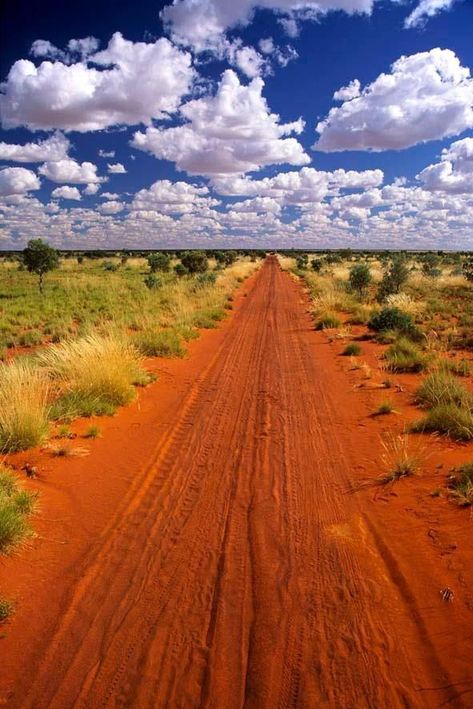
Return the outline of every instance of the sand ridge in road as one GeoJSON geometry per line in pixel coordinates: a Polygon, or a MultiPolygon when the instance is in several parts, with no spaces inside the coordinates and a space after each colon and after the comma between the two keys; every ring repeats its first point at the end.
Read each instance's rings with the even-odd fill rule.
{"type": "MultiPolygon", "coordinates": [[[[314,349],[312,326],[300,287],[269,258],[240,304],[204,368],[196,376],[144,469],[138,492],[124,508],[122,516],[80,568],[76,582],[66,595],[54,631],[44,644],[45,651],[14,690],[11,707],[131,706],[138,707],[369,707],[436,706],[449,701],[455,706],[469,706],[461,696],[466,671],[444,655],[445,628],[467,649],[467,629],[459,616],[450,615],[444,627],[413,593],[385,539],[356,496],[348,494],[353,465],[368,462],[374,451],[362,447],[349,427],[354,413],[341,405],[340,385],[314,349]]],[[[415,573],[429,575],[416,561],[415,573]]]]}

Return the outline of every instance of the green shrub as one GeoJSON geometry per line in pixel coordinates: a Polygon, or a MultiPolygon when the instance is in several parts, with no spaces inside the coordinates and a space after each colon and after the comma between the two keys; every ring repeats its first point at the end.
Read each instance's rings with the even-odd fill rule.
{"type": "Polygon", "coordinates": [[[205,273],[200,273],[196,276],[195,281],[195,285],[197,288],[201,288],[215,284],[218,275],[214,272],[203,272],[205,273]]]}
{"type": "Polygon", "coordinates": [[[388,363],[388,370],[395,372],[419,372],[426,368],[427,362],[427,358],[416,345],[406,338],[400,338],[390,346],[385,353],[384,356],[388,363]]]}
{"type": "Polygon", "coordinates": [[[373,330],[379,332],[383,331],[396,330],[404,334],[410,332],[414,327],[414,325],[410,314],[404,312],[396,307],[384,307],[382,310],[372,315],[372,316],[368,322],[368,327],[373,330]]]}
{"type": "Polygon", "coordinates": [[[147,258],[148,263],[151,273],[155,273],[159,271],[164,272],[169,271],[171,262],[171,258],[169,254],[162,252],[150,254],[147,258]]]}
{"type": "Polygon", "coordinates": [[[473,440],[473,415],[469,410],[462,408],[455,404],[441,404],[429,410],[423,419],[414,423],[411,430],[415,432],[420,432],[427,433],[432,432],[443,433],[448,435],[455,440],[466,441],[473,440]]]}
{"type": "Polygon", "coordinates": [[[363,295],[372,281],[372,276],[369,267],[365,264],[359,263],[351,267],[349,274],[349,282],[351,289],[357,292],[360,297],[363,295]]]}
{"type": "Polygon", "coordinates": [[[356,356],[360,355],[362,351],[360,346],[356,343],[349,343],[345,348],[342,353],[343,356],[356,356]]]}
{"type": "Polygon", "coordinates": [[[160,330],[148,329],[142,331],[135,336],[133,341],[141,354],[148,356],[175,357],[183,357],[185,352],[178,334],[172,330],[160,330]]]}
{"type": "Polygon", "coordinates": [[[174,270],[175,274],[179,277],[182,277],[188,275],[189,273],[188,269],[181,263],[179,263],[175,265],[174,270]]]}
{"type": "Polygon", "coordinates": [[[162,280],[157,276],[153,274],[155,273],[149,273],[151,274],[147,274],[144,278],[144,283],[146,287],[150,290],[154,290],[162,286],[162,280]]]}
{"type": "Polygon", "coordinates": [[[202,273],[208,270],[208,260],[205,252],[201,251],[189,251],[182,254],[181,261],[182,265],[186,268],[188,273],[202,273]]]}
{"type": "Polygon", "coordinates": [[[318,330],[322,330],[326,329],[337,328],[341,326],[341,322],[339,318],[335,313],[329,311],[319,316],[314,329],[318,330]]]}

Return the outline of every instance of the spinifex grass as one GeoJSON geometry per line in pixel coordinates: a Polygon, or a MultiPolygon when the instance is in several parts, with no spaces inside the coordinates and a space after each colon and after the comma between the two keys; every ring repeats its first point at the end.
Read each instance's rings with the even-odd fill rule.
{"type": "Polygon", "coordinates": [[[35,494],[21,488],[18,478],[0,464],[0,554],[6,554],[26,538],[33,534],[27,518],[34,510],[37,498],[35,494]]]}
{"type": "Polygon", "coordinates": [[[47,434],[48,426],[48,407],[49,385],[48,380],[44,373],[29,362],[20,359],[8,364],[0,364],[0,449],[7,451],[17,451],[38,445],[47,434]]]}

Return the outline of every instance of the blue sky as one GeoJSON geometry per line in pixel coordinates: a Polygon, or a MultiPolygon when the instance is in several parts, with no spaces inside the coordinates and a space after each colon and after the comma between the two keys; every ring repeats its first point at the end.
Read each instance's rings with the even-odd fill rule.
{"type": "Polygon", "coordinates": [[[39,235],[64,248],[229,246],[292,247],[472,248],[473,242],[473,81],[473,2],[469,0],[384,0],[306,0],[176,0],[172,3],[86,0],[77,6],[57,1],[32,4],[19,0],[7,4],[2,26],[0,172],[0,249],[21,248],[28,239],[39,235]]]}

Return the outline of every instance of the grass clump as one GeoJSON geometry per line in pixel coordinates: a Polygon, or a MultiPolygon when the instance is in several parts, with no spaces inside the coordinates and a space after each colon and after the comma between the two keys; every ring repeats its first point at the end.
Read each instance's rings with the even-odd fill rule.
{"type": "Polygon", "coordinates": [[[373,415],[376,416],[380,416],[387,415],[393,412],[394,408],[393,409],[393,404],[389,401],[385,401],[381,402],[378,407],[375,411],[373,415]]]}
{"type": "Polygon", "coordinates": [[[53,407],[53,418],[68,418],[79,415],[106,414],[113,413],[116,407],[130,402],[134,397],[135,392],[134,385],[142,383],[145,375],[139,353],[133,345],[125,340],[111,335],[103,336],[94,334],[75,340],[52,345],[38,355],[39,362],[56,385],[59,396],[53,407]]]}
{"type": "Polygon", "coordinates": [[[469,410],[452,403],[437,405],[428,411],[424,418],[414,423],[411,428],[412,432],[429,433],[443,433],[456,440],[463,441],[473,440],[473,413],[469,410]]]}
{"type": "Polygon", "coordinates": [[[443,359],[440,365],[440,369],[444,371],[449,372],[455,375],[463,377],[469,377],[471,374],[471,368],[470,363],[465,359],[455,360],[451,360],[443,359]]]}
{"type": "Polygon", "coordinates": [[[359,344],[352,342],[354,343],[349,343],[345,348],[342,353],[343,356],[359,356],[362,352],[362,350],[359,344]]]}
{"type": "Polygon", "coordinates": [[[17,544],[33,534],[27,518],[34,510],[36,503],[36,494],[22,489],[16,476],[12,475],[5,467],[1,465],[0,470],[0,553],[4,554],[10,552],[17,544]]]}
{"type": "Polygon", "coordinates": [[[183,357],[185,354],[185,350],[177,333],[172,330],[164,330],[146,329],[136,335],[133,341],[140,353],[147,356],[176,357],[183,357]]]}
{"type": "Polygon", "coordinates": [[[44,439],[48,430],[48,406],[49,384],[44,374],[27,361],[20,359],[9,364],[0,364],[0,450],[11,452],[26,449],[37,445],[44,439]]]}
{"type": "Polygon", "coordinates": [[[14,610],[14,603],[7,599],[0,599],[0,623],[4,622],[13,614],[14,610]]]}
{"type": "Polygon", "coordinates": [[[391,371],[400,373],[405,372],[419,372],[425,369],[427,365],[427,358],[416,344],[403,337],[394,342],[387,350],[384,355],[387,362],[387,368],[391,371]]]}
{"type": "Polygon", "coordinates": [[[383,450],[382,460],[386,470],[377,480],[382,484],[393,483],[404,477],[415,475],[419,468],[419,458],[410,449],[408,436],[404,435],[394,435],[382,442],[383,450]]]}
{"type": "Polygon", "coordinates": [[[450,484],[451,496],[454,497],[457,502],[460,506],[469,506],[473,505],[473,462],[462,466],[456,471],[457,473],[452,480],[450,484]]]}
{"type": "Polygon", "coordinates": [[[323,330],[328,329],[337,328],[341,326],[341,321],[337,315],[333,312],[327,311],[318,317],[315,327],[316,330],[323,330]]]}
{"type": "Polygon", "coordinates": [[[87,428],[87,429],[84,434],[84,437],[90,439],[96,439],[100,437],[101,433],[100,429],[97,425],[92,425],[87,428]]]}
{"type": "Polygon", "coordinates": [[[473,409],[473,394],[469,391],[452,375],[441,371],[436,371],[427,376],[416,391],[416,397],[418,402],[427,407],[434,407],[440,405],[448,405],[453,404],[459,407],[469,409],[473,409]]]}

